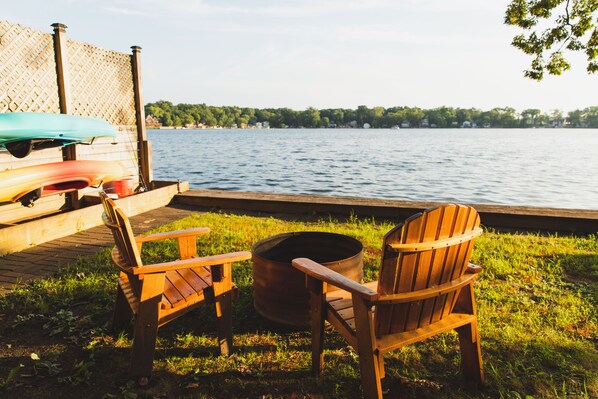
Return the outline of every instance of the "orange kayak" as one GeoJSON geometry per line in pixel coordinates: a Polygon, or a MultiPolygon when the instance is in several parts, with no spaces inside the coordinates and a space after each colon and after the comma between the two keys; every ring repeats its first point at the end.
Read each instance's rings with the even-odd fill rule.
{"type": "Polygon", "coordinates": [[[85,188],[89,186],[93,186],[119,179],[129,174],[121,163],[112,161],[79,160],[43,164],[9,170],[0,172],[0,202],[14,202],[19,201],[25,206],[32,206],[34,201],[41,197],[60,194],[85,188]]]}

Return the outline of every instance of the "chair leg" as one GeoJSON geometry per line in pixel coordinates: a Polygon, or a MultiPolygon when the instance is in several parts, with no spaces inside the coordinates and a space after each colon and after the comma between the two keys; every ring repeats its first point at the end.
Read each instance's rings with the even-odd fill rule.
{"type": "Polygon", "coordinates": [[[461,354],[461,367],[464,375],[475,382],[480,383],[484,381],[484,376],[482,362],[480,343],[477,326],[477,321],[474,320],[473,322],[456,329],[458,330],[461,354]]]}
{"type": "Polygon", "coordinates": [[[324,326],[326,315],[326,301],[321,289],[318,291],[310,291],[311,319],[312,358],[312,372],[317,375],[321,374],[323,367],[324,359],[323,355],[324,333],[324,326]]]}
{"type": "Polygon", "coordinates": [[[359,298],[353,295],[353,303],[356,327],[357,341],[363,394],[365,399],[382,399],[382,394],[380,368],[381,355],[376,349],[376,344],[374,327],[371,309],[359,298]]]}
{"type": "Polygon", "coordinates": [[[216,320],[217,332],[220,350],[221,355],[227,355],[231,353],[233,348],[232,323],[232,295],[231,290],[218,296],[215,301],[216,320]]]}
{"type": "Polygon", "coordinates": [[[139,385],[147,385],[151,376],[155,351],[156,341],[160,317],[160,305],[164,289],[165,273],[144,274],[142,290],[140,296],[140,300],[135,320],[131,370],[134,377],[137,377],[139,385]]]}
{"type": "MultiPolygon", "coordinates": [[[[459,335],[460,348],[461,352],[461,367],[464,375],[467,378],[479,383],[483,382],[484,378],[480,342],[477,325],[477,318],[471,323],[463,326],[456,329],[459,335]]],[[[460,312],[467,314],[474,315],[477,313],[473,288],[472,283],[461,289],[455,309],[460,312]]]]}
{"type": "Polygon", "coordinates": [[[155,301],[148,301],[139,305],[139,311],[135,320],[131,368],[131,373],[137,378],[140,385],[146,385],[152,373],[155,350],[158,328],[158,308],[159,304],[155,301]]]}
{"type": "Polygon", "coordinates": [[[380,379],[384,379],[385,377],[385,373],[384,358],[383,354],[378,353],[378,367],[380,378],[380,379]]]}
{"type": "Polygon", "coordinates": [[[132,316],[132,312],[128,302],[119,284],[117,290],[112,323],[113,329],[120,329],[127,325],[130,321],[132,316]]]}

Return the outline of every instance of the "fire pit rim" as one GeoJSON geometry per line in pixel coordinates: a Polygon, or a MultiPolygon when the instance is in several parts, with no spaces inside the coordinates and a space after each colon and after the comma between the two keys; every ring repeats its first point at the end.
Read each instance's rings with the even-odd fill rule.
{"type": "Polygon", "coordinates": [[[271,248],[274,247],[287,238],[302,236],[309,236],[314,237],[318,236],[335,237],[355,245],[356,245],[356,250],[354,255],[342,259],[338,259],[328,262],[318,262],[324,265],[329,265],[349,260],[359,256],[363,256],[363,252],[364,248],[362,243],[360,241],[353,237],[343,234],[331,232],[313,231],[297,231],[295,232],[289,232],[277,234],[263,238],[252,245],[251,249],[252,257],[256,257],[276,264],[285,265],[290,265],[290,261],[286,262],[273,259],[264,256],[263,251],[259,251],[260,247],[272,242],[275,242],[271,248]],[[281,239],[276,243],[276,239],[281,239]]]}

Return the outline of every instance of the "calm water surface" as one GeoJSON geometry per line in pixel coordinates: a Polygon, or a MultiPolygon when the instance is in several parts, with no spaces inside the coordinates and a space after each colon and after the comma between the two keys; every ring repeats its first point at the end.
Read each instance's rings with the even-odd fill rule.
{"type": "Polygon", "coordinates": [[[148,130],[148,138],[152,141],[154,178],[160,180],[187,180],[192,188],[386,198],[422,201],[439,201],[484,204],[523,205],[563,208],[598,209],[598,129],[440,129],[367,130],[357,129],[258,129],[217,130],[148,130]]]}

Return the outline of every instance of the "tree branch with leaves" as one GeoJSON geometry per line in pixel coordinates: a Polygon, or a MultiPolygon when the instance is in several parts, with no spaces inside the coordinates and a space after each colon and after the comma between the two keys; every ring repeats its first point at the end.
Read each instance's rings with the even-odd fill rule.
{"type": "Polygon", "coordinates": [[[551,75],[560,75],[571,67],[564,54],[568,51],[574,52],[578,51],[586,53],[588,74],[598,72],[598,30],[596,26],[598,5],[598,0],[514,0],[508,5],[505,15],[505,24],[523,28],[523,33],[513,37],[512,45],[525,53],[534,57],[531,63],[531,68],[524,72],[525,76],[538,81],[543,79],[545,72],[551,75]]]}

